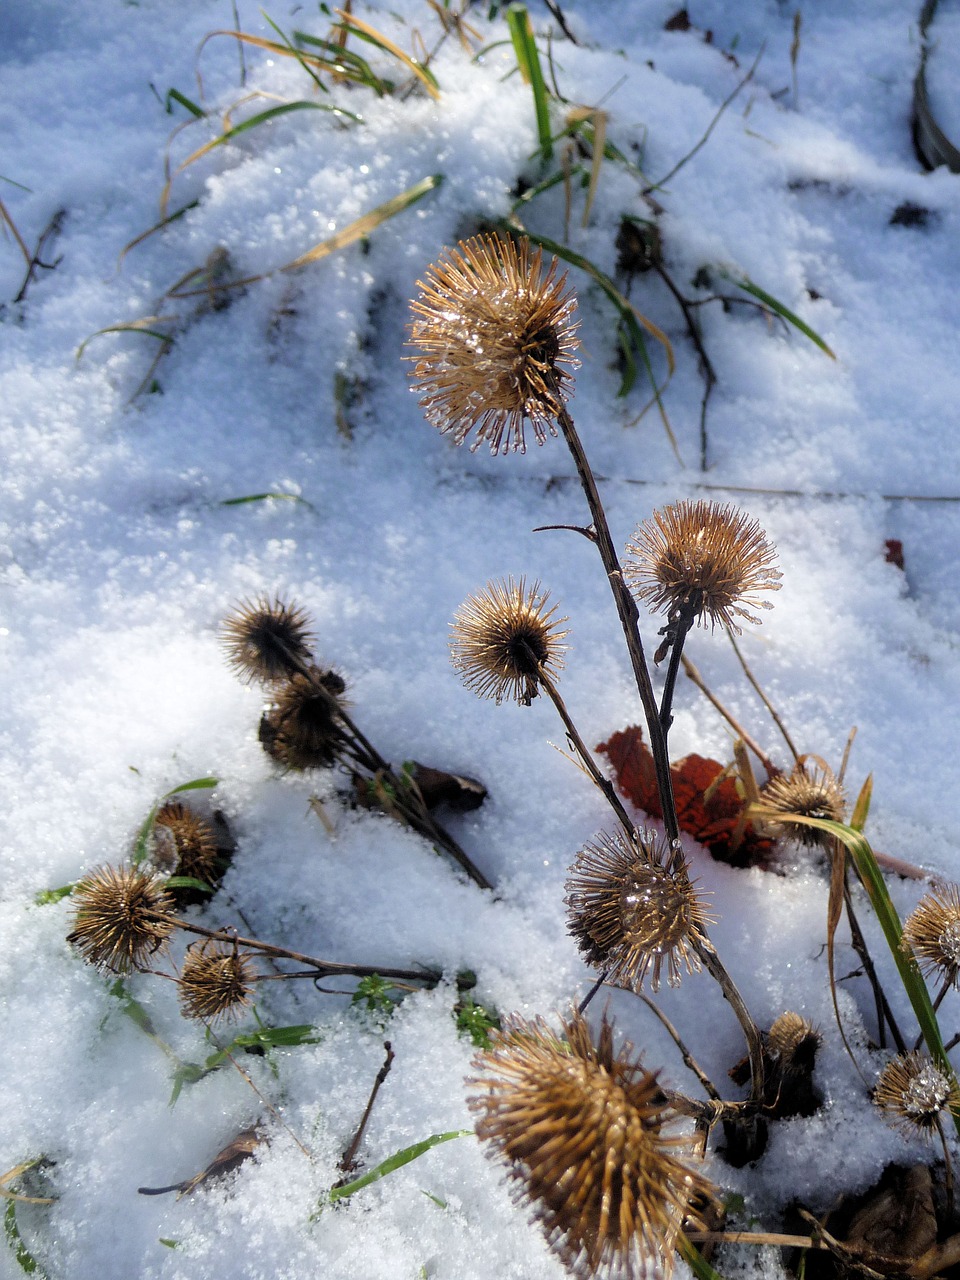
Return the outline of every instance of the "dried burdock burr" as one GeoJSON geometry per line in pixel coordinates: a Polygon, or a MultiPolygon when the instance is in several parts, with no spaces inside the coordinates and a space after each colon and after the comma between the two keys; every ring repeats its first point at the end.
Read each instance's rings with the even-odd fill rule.
{"type": "Polygon", "coordinates": [[[73,890],[74,927],[67,938],[81,953],[85,961],[100,969],[119,974],[147,968],[154,955],[164,947],[177,925],[172,913],[173,903],[160,878],[152,873],[132,867],[115,867],[107,865],[96,870],[79,882],[73,890]]]}
{"type": "Polygon", "coordinates": [[[920,901],[903,926],[901,945],[906,952],[912,949],[923,972],[927,977],[937,974],[947,983],[957,986],[960,973],[960,887],[952,883],[941,883],[932,888],[920,901]]]}
{"type": "Polygon", "coordinates": [[[833,772],[824,761],[801,756],[789,774],[776,775],[760,791],[760,802],[764,810],[764,825],[769,834],[776,837],[788,837],[810,847],[822,845],[831,839],[828,832],[791,820],[791,815],[843,822],[846,814],[846,803],[843,788],[833,772]]]}
{"type": "Polygon", "coordinates": [[[236,943],[230,945],[211,940],[190,945],[185,955],[178,983],[181,1010],[185,1017],[211,1022],[221,1019],[236,1019],[250,1003],[250,994],[255,975],[251,957],[240,950],[236,943]]]}
{"type": "Polygon", "coordinates": [[[664,967],[671,987],[679,984],[684,967],[689,974],[702,966],[693,944],[702,941],[710,920],[705,903],[689,878],[686,863],[652,833],[637,830],[629,837],[619,830],[613,837],[603,832],[582,848],[569,871],[567,882],[568,929],[588,964],[606,973],[609,983],[638,990],[649,974],[651,989],[657,991],[664,967]]]}
{"type": "Polygon", "coordinates": [[[222,625],[222,643],[227,660],[240,678],[248,682],[258,681],[268,683],[288,679],[312,662],[310,643],[312,639],[306,614],[298,606],[287,604],[278,597],[263,596],[253,600],[243,601],[222,625]]]}
{"type": "Polygon", "coordinates": [[[507,1019],[503,1031],[493,1034],[493,1047],[477,1056],[469,1106],[476,1114],[476,1131],[491,1155],[505,1160],[515,1200],[529,1204],[551,1247],[575,1276],[669,1277],[678,1237],[685,1220],[700,1227],[704,1209],[716,1199],[712,1185],[687,1159],[698,1144],[694,1137],[669,1133],[676,1116],[658,1086],[656,1075],[646,1070],[628,1043],[615,1053],[612,1026],[604,1017],[595,1042],[583,1016],[574,1013],[558,1035],[541,1020],[507,1019]]]}
{"type": "Polygon", "coordinates": [[[499,704],[505,697],[527,706],[538,693],[538,686],[546,676],[552,683],[562,665],[563,639],[568,633],[560,629],[566,618],[555,619],[556,606],[548,608],[548,594],[541,591],[538,581],[529,588],[522,577],[517,583],[511,578],[490,582],[483,591],[467,599],[457,612],[451,628],[451,659],[465,686],[481,697],[494,698],[499,704]]]}
{"type": "Polygon", "coordinates": [[[180,802],[168,801],[158,810],[154,819],[154,859],[173,875],[193,878],[209,885],[216,884],[220,871],[220,856],[214,828],[204,818],[180,802]]]}
{"type": "Polygon", "coordinates": [[[930,1136],[938,1127],[941,1113],[946,1110],[953,1114],[960,1114],[960,1090],[955,1079],[922,1053],[915,1051],[894,1057],[883,1069],[874,1091],[874,1101],[894,1125],[909,1136],[918,1132],[930,1136]]]}
{"type": "Polygon", "coordinates": [[[461,241],[427,269],[418,299],[411,304],[414,315],[408,345],[415,348],[413,385],[428,421],[460,444],[474,431],[473,450],[487,440],[493,453],[525,450],[524,426],[529,420],[538,445],[557,433],[554,423],[565,402],[577,345],[574,298],[554,258],[543,274],[541,249],[531,252],[530,241],[485,235],[461,241]]]}
{"type": "Polygon", "coordinates": [[[780,589],[780,572],[774,567],[776,553],[757,521],[730,505],[685,500],[653,512],[652,518],[639,526],[627,547],[624,575],[635,595],[653,610],[666,612],[669,621],[727,626],[739,633],[738,620],[761,622],[751,610],[772,608],[770,602],[759,598],[759,593],[780,589]]]}
{"type": "Polygon", "coordinates": [[[291,770],[331,767],[339,758],[345,742],[344,726],[339,716],[339,698],[345,687],[343,679],[336,672],[315,670],[308,675],[295,675],[276,689],[274,704],[261,716],[259,739],[265,751],[280,765],[291,770]]]}

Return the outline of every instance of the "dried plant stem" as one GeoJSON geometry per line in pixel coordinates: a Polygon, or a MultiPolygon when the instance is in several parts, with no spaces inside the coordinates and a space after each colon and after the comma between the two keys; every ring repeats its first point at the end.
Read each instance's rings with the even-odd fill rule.
{"type": "Polygon", "coordinates": [[[751,1096],[753,1101],[760,1103],[764,1096],[764,1083],[765,1075],[762,1036],[739,991],[719,957],[713,945],[706,936],[692,935],[690,939],[691,946],[707,970],[716,981],[742,1027],[746,1039],[751,1071],[751,1096]]]}
{"type": "Polygon", "coordinates": [[[346,1184],[357,1167],[355,1161],[356,1153],[362,1140],[364,1132],[380,1089],[390,1071],[395,1056],[390,1041],[384,1041],[385,1059],[377,1074],[363,1114],[353,1138],[345,1150],[338,1164],[338,1168],[344,1176],[333,1186],[338,1187],[346,1184]]]}
{"type": "Polygon", "coordinates": [[[257,951],[267,957],[292,960],[310,967],[318,977],[342,975],[361,977],[376,975],[386,978],[395,978],[417,982],[438,982],[442,975],[438,972],[430,970],[413,970],[325,961],[264,941],[239,936],[231,929],[215,930],[178,918],[174,920],[175,927],[200,936],[257,951]]]}
{"type": "Polygon", "coordinates": [[[657,704],[639,632],[639,613],[636,603],[625,582],[594,477],[571,416],[562,404],[556,385],[549,388],[559,408],[556,419],[573,458],[591,514],[593,533],[615,601],[645,716],[654,761],[666,835],[671,842],[680,837],[669,762],[657,704]]]}
{"type": "Polygon", "coordinates": [[[877,1010],[879,1041],[881,1047],[885,1045],[884,1023],[888,1024],[899,1053],[903,1054],[907,1052],[906,1044],[895,1018],[877,974],[868,950],[867,945],[854,910],[848,881],[845,868],[844,875],[844,897],[851,936],[851,942],[873,991],[877,1010]]]}
{"type": "Polygon", "coordinates": [[[686,637],[696,617],[696,612],[690,607],[685,609],[673,628],[673,634],[671,642],[670,658],[660,705],[660,719],[665,742],[667,741],[673,719],[672,708],[676,680],[686,637]]]}
{"type": "Polygon", "coordinates": [[[413,829],[446,851],[478,886],[484,889],[492,889],[493,885],[476,866],[456,840],[432,817],[418,792],[412,790],[368,740],[339,701],[323,686],[315,670],[308,665],[289,647],[277,641],[278,647],[282,648],[292,670],[308,680],[317,693],[329,701],[331,713],[345,727],[344,744],[354,762],[374,775],[378,775],[390,786],[396,810],[413,829]]]}
{"type": "Polygon", "coordinates": [[[941,1118],[937,1116],[935,1120],[935,1124],[941,1143],[944,1159],[944,1186],[947,1204],[947,1216],[952,1219],[954,1208],[954,1181],[952,1161],[941,1118]]]}
{"type": "Polygon", "coordinates": [[[682,656],[682,663],[685,674],[697,687],[753,753],[761,763],[770,778],[779,772],[777,767],[756,741],[734,717],[714,693],[709,689],[698,669],[686,656],[682,656]]]}
{"type": "Polygon", "coordinates": [[[550,677],[544,673],[538,679],[538,686],[544,690],[553,703],[563,722],[568,739],[581,762],[595,784],[607,800],[628,837],[632,836],[636,824],[632,821],[619,797],[613,784],[600,770],[592,754],[587,747],[570,716],[562,697],[550,677]]]}
{"type": "Polygon", "coordinates": [[[709,1078],[694,1058],[672,1023],[663,1012],[644,992],[638,990],[634,992],[647,1006],[659,1020],[679,1050],[685,1064],[697,1078],[709,1097],[716,1102],[722,1102],[720,1094],[709,1078]]]}
{"type": "Polygon", "coordinates": [[[739,1244],[751,1244],[759,1246],[766,1246],[770,1245],[791,1248],[804,1248],[826,1250],[828,1247],[823,1241],[813,1237],[799,1236],[777,1233],[738,1231],[689,1231],[684,1233],[686,1239],[692,1243],[739,1244]]]}
{"type": "Polygon", "coordinates": [[[736,641],[735,637],[731,629],[727,627],[727,634],[734,651],[749,682],[755,690],[780,731],[795,761],[799,761],[799,754],[780,716],[754,676],[736,641]]]}
{"type": "MultiPolygon", "coordinates": [[[[639,614],[636,603],[625,581],[593,474],[573,421],[563,404],[556,382],[548,387],[559,408],[556,419],[573,458],[591,514],[594,536],[614,598],[630,657],[646,721],[654,761],[666,837],[671,845],[679,841],[679,829],[667,745],[639,631],[639,614]]],[[[751,1094],[753,1101],[760,1103],[764,1095],[764,1066],[761,1034],[736,986],[706,936],[692,939],[692,945],[705,967],[718,983],[744,1031],[752,1075],[751,1094]]]]}

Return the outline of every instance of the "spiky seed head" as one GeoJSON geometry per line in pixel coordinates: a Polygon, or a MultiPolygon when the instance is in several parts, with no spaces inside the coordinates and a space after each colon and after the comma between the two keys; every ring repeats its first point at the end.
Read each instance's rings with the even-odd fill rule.
{"type": "Polygon", "coordinates": [[[904,924],[901,945],[905,951],[913,950],[923,972],[928,976],[935,974],[957,986],[960,973],[960,887],[952,883],[940,883],[924,896],[904,924]]]}
{"type": "Polygon", "coordinates": [[[66,939],[78,948],[85,960],[99,969],[119,974],[147,968],[152,957],[165,946],[177,923],[172,913],[173,901],[164,889],[162,880],[154,874],[134,867],[114,867],[108,865],[97,869],[77,884],[73,891],[74,928],[66,939]]]}
{"type": "Polygon", "coordinates": [[[251,958],[237,947],[211,940],[190,945],[185,955],[178,984],[181,1009],[185,1017],[206,1022],[237,1018],[250,1003],[250,994],[255,975],[251,958]]]}
{"type": "Polygon", "coordinates": [[[340,697],[345,687],[342,678],[335,672],[315,669],[308,675],[295,675],[277,689],[274,703],[262,716],[259,731],[259,739],[266,753],[285,769],[300,770],[331,767],[337,761],[344,743],[343,725],[340,719],[340,697]]]}
{"type": "Polygon", "coordinates": [[[224,622],[222,628],[222,643],[226,658],[239,677],[249,683],[255,681],[266,683],[287,679],[312,662],[310,644],[312,640],[306,613],[297,606],[285,603],[278,597],[262,596],[254,600],[243,601],[224,622]]]}
{"type": "Polygon", "coordinates": [[[455,616],[451,629],[451,659],[465,686],[481,697],[494,698],[498,704],[506,697],[527,706],[538,693],[538,685],[545,676],[553,681],[563,664],[562,655],[567,646],[561,643],[568,632],[560,629],[566,618],[555,619],[557,606],[548,608],[548,593],[541,592],[539,581],[528,588],[523,577],[517,582],[511,577],[489,583],[484,590],[466,600],[455,616]]]}
{"type": "Polygon", "coordinates": [[[672,622],[686,616],[703,625],[730,627],[739,634],[738,618],[759,624],[761,620],[750,610],[773,607],[770,602],[759,598],[759,593],[779,589],[781,574],[775,567],[776,553],[759,524],[733,506],[711,502],[685,500],[654,512],[651,519],[639,525],[627,548],[624,575],[634,594],[654,611],[663,610],[672,622]]]}
{"type": "Polygon", "coordinates": [[[569,871],[567,882],[568,929],[588,964],[607,972],[609,982],[638,991],[649,973],[652,991],[658,990],[664,966],[670,986],[679,985],[683,967],[689,973],[700,970],[700,961],[692,945],[703,936],[710,919],[703,897],[696,892],[684,860],[661,839],[646,831],[635,831],[631,837],[619,830],[613,837],[603,832],[581,849],[569,871]]]}
{"type": "Polygon", "coordinates": [[[916,1050],[899,1056],[887,1063],[880,1076],[874,1091],[874,1101],[894,1125],[909,1136],[918,1132],[929,1134],[936,1128],[941,1113],[945,1110],[960,1115],[960,1089],[955,1078],[944,1071],[929,1058],[916,1050]]]}
{"type": "Polygon", "coordinates": [[[767,1035],[767,1050],[778,1062],[781,1072],[788,1074],[797,1072],[808,1073],[812,1070],[814,1059],[822,1041],[822,1035],[811,1023],[795,1012],[789,1011],[778,1016],[771,1026],[767,1035]]]}
{"type": "Polygon", "coordinates": [[[483,235],[459,242],[427,270],[418,299],[411,304],[414,315],[408,345],[417,349],[413,369],[414,387],[429,422],[460,444],[475,430],[472,450],[489,441],[491,452],[525,451],[524,425],[530,421],[538,445],[556,433],[555,421],[568,397],[569,370],[580,363],[573,356],[577,346],[574,297],[554,258],[543,275],[541,249],[531,252],[530,241],[483,235]]]}
{"type": "Polygon", "coordinates": [[[778,837],[788,837],[810,847],[822,845],[831,839],[829,833],[791,820],[790,815],[844,822],[846,803],[843,788],[831,769],[823,762],[816,763],[804,758],[795,765],[790,773],[778,775],[765,784],[760,793],[761,804],[781,817],[766,817],[764,822],[771,835],[778,837]]]}
{"type": "Polygon", "coordinates": [[[214,829],[204,818],[180,802],[168,801],[157,811],[154,821],[154,833],[157,857],[169,866],[170,874],[191,877],[212,885],[217,880],[219,852],[214,829]]]}
{"type": "Polygon", "coordinates": [[[710,1182],[684,1159],[695,1146],[695,1138],[666,1133],[675,1117],[663,1097],[654,1074],[644,1069],[629,1043],[614,1053],[612,1025],[604,1018],[595,1042],[583,1016],[574,1014],[556,1035],[542,1020],[507,1019],[501,1032],[493,1034],[493,1048],[476,1055],[469,1106],[476,1115],[476,1130],[489,1155],[505,1160],[515,1200],[530,1205],[552,1248],[576,1277],[617,1276],[625,1280],[670,1275],[677,1238],[685,1219],[702,1225],[702,1211],[716,1197],[710,1182]]]}

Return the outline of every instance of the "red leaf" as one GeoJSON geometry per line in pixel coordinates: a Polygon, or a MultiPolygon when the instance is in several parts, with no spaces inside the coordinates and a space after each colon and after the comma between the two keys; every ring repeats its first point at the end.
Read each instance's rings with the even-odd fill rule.
{"type": "MultiPolygon", "coordinates": [[[[763,865],[773,844],[772,840],[758,835],[751,824],[742,820],[744,803],[733,777],[722,777],[726,767],[714,760],[693,753],[670,765],[680,829],[706,846],[714,858],[738,866],[763,865]]],[[[652,753],[643,741],[642,730],[635,725],[613,734],[607,742],[598,745],[597,750],[604,753],[612,766],[618,788],[626,799],[652,817],[662,818],[652,753]]]]}

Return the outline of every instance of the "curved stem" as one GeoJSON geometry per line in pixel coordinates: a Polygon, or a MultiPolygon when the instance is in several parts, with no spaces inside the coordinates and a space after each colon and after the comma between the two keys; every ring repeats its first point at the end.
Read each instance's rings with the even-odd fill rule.
{"type": "Polygon", "coordinates": [[[674,636],[671,645],[670,658],[660,705],[660,720],[665,743],[668,739],[669,731],[673,721],[672,708],[676,680],[686,637],[696,617],[696,613],[692,606],[686,606],[676,623],[674,636]]]}
{"type": "Polygon", "coordinates": [[[793,756],[795,761],[799,761],[799,754],[782,719],[761,687],[752,672],[737,643],[731,628],[727,626],[727,634],[734,651],[747,678],[780,731],[790,752],[793,756]]]}
{"type": "Polygon", "coordinates": [[[722,1103],[719,1092],[685,1045],[674,1025],[652,1000],[643,992],[636,989],[633,993],[641,999],[660,1021],[664,1028],[679,1050],[685,1064],[696,1076],[708,1096],[715,1102],[722,1103]]]}
{"type": "Polygon", "coordinates": [[[586,746],[571,718],[561,696],[547,673],[541,673],[537,679],[538,685],[548,694],[563,722],[567,736],[581,762],[595,784],[605,797],[613,810],[628,837],[632,837],[636,824],[632,821],[619,797],[613,784],[600,770],[592,754],[586,746]]]}
{"type": "Polygon", "coordinates": [[[706,936],[693,933],[690,938],[690,944],[711,976],[716,980],[739,1022],[746,1040],[751,1070],[751,1097],[755,1102],[762,1103],[764,1095],[764,1079],[765,1075],[762,1036],[733,980],[722,963],[713,945],[706,936]]]}

